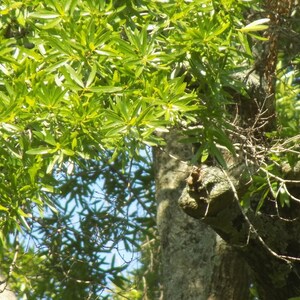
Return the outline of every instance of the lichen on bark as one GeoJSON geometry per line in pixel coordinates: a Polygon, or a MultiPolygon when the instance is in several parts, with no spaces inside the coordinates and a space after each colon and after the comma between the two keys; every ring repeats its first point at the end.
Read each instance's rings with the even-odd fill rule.
{"type": "MultiPolygon", "coordinates": [[[[239,171],[233,170],[224,170],[220,167],[212,166],[203,166],[192,170],[187,180],[187,184],[179,200],[179,204],[186,213],[195,218],[200,219],[216,231],[223,239],[243,256],[253,271],[254,276],[262,295],[263,299],[286,299],[299,295],[300,277],[300,261],[298,257],[300,249],[300,226],[299,222],[262,211],[256,211],[250,208],[244,210],[239,201],[247,191],[249,180],[248,175],[256,169],[250,170],[244,166],[239,166],[239,171]]],[[[293,167],[284,166],[286,177],[300,178],[297,174],[298,164],[293,167]]],[[[299,215],[299,207],[293,208],[299,215]]]]}
{"type": "Polygon", "coordinates": [[[242,258],[229,246],[224,243],[208,225],[185,214],[178,205],[178,200],[185,185],[185,179],[192,168],[182,161],[192,156],[191,148],[178,142],[180,138],[178,130],[173,130],[165,136],[167,147],[155,149],[154,157],[155,167],[157,209],[157,222],[160,236],[162,259],[162,274],[164,290],[164,299],[181,300],[197,300],[248,299],[248,290],[249,284],[247,268],[242,258]],[[238,279],[235,274],[239,274],[238,279]]]}

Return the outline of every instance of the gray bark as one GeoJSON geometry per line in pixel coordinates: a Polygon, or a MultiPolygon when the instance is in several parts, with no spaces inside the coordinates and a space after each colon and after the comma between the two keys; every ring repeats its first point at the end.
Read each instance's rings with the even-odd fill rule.
{"type": "MultiPolygon", "coordinates": [[[[251,209],[245,210],[240,207],[239,201],[247,189],[248,169],[242,165],[237,170],[233,169],[226,172],[220,168],[203,166],[194,170],[187,181],[189,186],[183,191],[180,200],[180,205],[186,213],[210,225],[224,240],[241,254],[252,268],[260,293],[260,299],[286,300],[300,295],[300,261],[299,257],[300,243],[300,225],[298,221],[300,214],[300,203],[291,203],[290,207],[278,212],[274,202],[268,201],[268,206],[257,213],[251,209]]],[[[299,178],[300,162],[292,168],[285,165],[283,169],[285,174],[285,178],[299,178]]],[[[299,198],[300,181],[295,183],[289,188],[294,190],[294,196],[299,198]]],[[[252,198],[252,202],[257,203],[259,199],[252,198]]]]}
{"type": "MultiPolygon", "coordinates": [[[[168,135],[166,151],[157,150],[155,154],[157,196],[158,208],[157,219],[161,238],[164,285],[165,290],[164,299],[247,299],[246,268],[240,257],[244,258],[252,269],[262,300],[286,300],[300,295],[300,221],[300,178],[297,167],[287,172],[283,171],[284,180],[290,178],[297,180],[297,184],[291,182],[286,185],[291,196],[290,207],[278,207],[277,200],[271,195],[260,210],[255,211],[264,195],[257,195],[250,199],[248,191],[251,175],[259,168],[261,159],[268,163],[268,152],[264,158],[257,156],[256,145],[269,149],[271,141],[266,138],[265,131],[276,131],[275,95],[276,91],[276,70],[278,53],[287,53],[287,48],[282,46],[282,29],[289,27],[298,6],[298,1],[275,1],[267,0],[260,3],[270,19],[267,35],[268,41],[253,46],[259,50],[254,69],[248,72],[248,98],[236,94],[236,90],[227,90],[235,104],[235,113],[233,113],[234,129],[229,136],[234,143],[238,142],[243,148],[238,162],[230,153],[231,167],[227,171],[216,166],[203,166],[193,171],[179,160],[189,161],[191,152],[177,143],[178,137],[173,134],[168,135]],[[229,246],[223,251],[223,245],[214,233],[203,224],[209,225],[229,246]],[[204,223],[202,224],[183,215],[176,205],[178,197],[181,208],[190,216],[204,223]],[[251,206],[246,210],[240,206],[240,199],[247,197],[251,206]],[[192,174],[187,181],[189,187],[184,189],[184,180],[188,174],[192,174]],[[257,74],[259,81],[251,80],[253,70],[257,74]],[[178,159],[171,158],[169,154],[176,155],[178,159]]],[[[295,44],[289,38],[288,45],[295,44]]],[[[230,105],[227,112],[232,113],[230,105]]]]}
{"type": "Polygon", "coordinates": [[[164,296],[165,300],[231,300],[249,299],[249,278],[246,264],[234,250],[226,245],[220,237],[210,228],[205,224],[187,215],[179,208],[178,200],[186,184],[185,180],[191,169],[183,160],[188,161],[191,156],[191,148],[178,143],[178,134],[174,131],[166,136],[167,146],[163,149],[155,149],[154,158],[156,177],[156,196],[158,205],[157,220],[160,235],[162,258],[162,269],[164,296]]]}

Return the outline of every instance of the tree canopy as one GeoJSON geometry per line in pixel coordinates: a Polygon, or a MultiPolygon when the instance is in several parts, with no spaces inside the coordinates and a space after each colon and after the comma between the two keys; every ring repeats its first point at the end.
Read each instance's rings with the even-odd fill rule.
{"type": "MultiPolygon", "coordinates": [[[[142,243],[156,238],[153,168],[150,148],[164,145],[163,135],[174,127],[184,133],[183,143],[200,144],[189,164],[206,163],[212,158],[225,169],[228,165],[223,149],[237,156],[241,140],[236,143],[232,136],[238,127],[235,117],[239,115],[240,102],[248,103],[249,91],[261,79],[254,74],[261,63],[258,58],[272,36],[269,31],[271,19],[257,0],[142,1],[50,0],[29,0],[23,1],[3,0],[0,5],[0,195],[0,234],[2,271],[20,298],[37,299],[78,299],[106,299],[110,281],[122,289],[126,284],[121,273],[129,264],[116,265],[114,256],[109,262],[106,256],[121,245],[128,251],[138,250],[142,243]]],[[[261,169],[253,178],[252,194],[264,192],[256,211],[262,207],[270,189],[282,207],[291,205],[291,196],[279,171],[282,165],[295,166],[299,159],[299,140],[300,110],[298,78],[299,74],[299,26],[295,23],[278,25],[288,39],[294,38],[287,52],[282,40],[278,50],[276,90],[266,96],[276,98],[277,127],[262,131],[263,121],[271,116],[261,111],[255,113],[259,118],[240,135],[252,141],[244,149],[266,138],[270,144],[267,152],[248,151],[248,157],[255,154],[262,163],[261,169]]],[[[241,204],[247,209],[250,204],[245,196],[241,204]]],[[[251,113],[251,106],[243,114],[251,113]]]]}

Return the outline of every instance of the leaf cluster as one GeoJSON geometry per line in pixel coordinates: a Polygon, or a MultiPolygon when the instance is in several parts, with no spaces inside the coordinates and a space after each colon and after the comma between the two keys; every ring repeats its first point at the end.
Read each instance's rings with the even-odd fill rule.
{"type": "MultiPolygon", "coordinates": [[[[19,269],[13,275],[16,288],[33,299],[58,299],[62,297],[97,297],[106,289],[109,280],[122,287],[124,280],[121,273],[127,265],[119,266],[112,257],[109,266],[105,258],[121,245],[128,251],[139,247],[139,242],[151,235],[149,228],[155,226],[153,214],[155,209],[152,169],[149,164],[148,146],[162,145],[164,141],[158,133],[175,126],[186,131],[188,143],[202,143],[193,162],[204,161],[212,154],[222,166],[227,165],[219,146],[235,151],[227,133],[230,128],[227,107],[236,101],[235,94],[246,95],[246,86],[236,74],[246,72],[254,60],[252,52],[253,32],[265,26],[261,20],[247,25],[242,13],[258,1],[205,0],[189,1],[178,0],[160,1],[76,0],[29,0],[23,1],[3,0],[0,5],[0,156],[0,241],[3,248],[13,252],[14,246],[13,236],[18,232],[31,239],[29,248],[23,243],[19,269]],[[33,260],[37,262],[30,271],[28,264],[33,260]]],[[[13,257],[3,250],[8,270],[13,257]]],[[[288,116],[296,129],[293,116],[288,116]]],[[[287,114],[295,113],[288,109],[287,114]]]]}

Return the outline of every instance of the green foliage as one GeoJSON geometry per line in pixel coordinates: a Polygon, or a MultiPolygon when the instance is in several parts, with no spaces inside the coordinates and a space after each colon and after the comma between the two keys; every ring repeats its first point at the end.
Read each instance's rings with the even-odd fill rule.
{"type": "MultiPolygon", "coordinates": [[[[244,10],[255,6],[258,1],[212,1],[208,0],[186,1],[112,1],[81,0],[44,1],[30,0],[23,1],[3,0],[0,5],[0,193],[0,231],[1,253],[7,274],[14,258],[15,246],[14,236],[22,234],[19,259],[12,273],[12,286],[19,291],[20,298],[26,295],[28,299],[108,299],[107,285],[112,282],[121,289],[127,284],[121,272],[129,265],[120,266],[107,256],[121,245],[129,252],[150,236],[149,227],[154,227],[155,206],[152,170],[148,147],[160,145],[164,142],[157,133],[166,132],[173,126],[184,128],[195,126],[188,130],[186,142],[202,144],[193,161],[204,161],[212,154],[225,168],[226,163],[220,150],[220,144],[234,154],[234,148],[226,132],[230,128],[226,107],[236,101],[228,89],[245,95],[245,85],[234,75],[247,71],[254,60],[251,48],[253,44],[248,32],[264,29],[264,21],[259,20],[249,25],[243,19],[244,10]],[[29,247],[24,241],[30,236],[29,247]]],[[[291,104],[298,91],[291,82],[279,86],[282,124],[284,133],[293,134],[299,127],[298,104],[291,104]],[[287,90],[287,86],[293,90],[293,95],[287,90]]],[[[298,76],[295,68],[293,77],[298,76]]],[[[286,202],[284,194],[281,201],[286,202]]]]}
{"type": "MultiPolygon", "coordinates": [[[[69,165],[58,174],[58,188],[62,193],[51,199],[59,213],[47,209],[41,218],[36,206],[32,209],[35,216],[27,221],[31,232],[22,232],[20,240],[20,249],[16,252],[16,242],[12,241],[7,246],[7,252],[2,252],[3,271],[7,274],[17,252],[17,266],[14,267],[10,284],[13,289],[19,292],[19,296],[25,296],[29,299],[86,299],[108,299],[109,289],[113,284],[122,289],[128,284],[122,273],[128,266],[133,258],[124,258],[120,265],[120,254],[126,250],[128,254],[139,248],[139,240],[146,235],[149,227],[155,228],[155,207],[152,168],[146,163],[151,160],[146,158],[148,153],[144,153],[145,161],[137,163],[131,159],[125,164],[132,169],[125,174],[121,171],[122,167],[122,160],[115,160],[113,164],[108,164],[109,154],[106,163],[91,161],[80,166],[74,166],[72,174],[68,174],[69,165]]],[[[102,159],[106,160],[103,152],[102,159]]]]}
{"type": "MultiPolygon", "coordinates": [[[[300,105],[299,96],[300,92],[299,83],[299,69],[300,59],[294,61],[294,66],[289,68],[289,70],[281,69],[281,72],[279,74],[279,79],[277,85],[277,95],[278,117],[281,127],[281,133],[283,136],[290,137],[298,134],[300,126],[300,105]]],[[[278,68],[282,68],[283,61],[281,61],[278,68]]]]}

